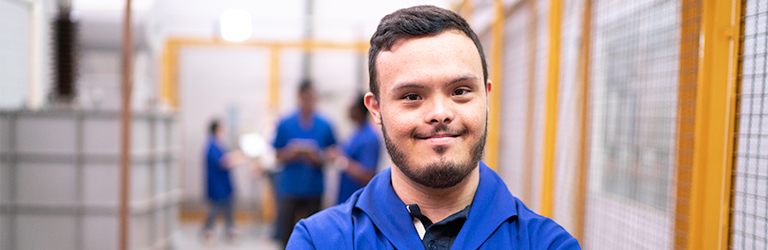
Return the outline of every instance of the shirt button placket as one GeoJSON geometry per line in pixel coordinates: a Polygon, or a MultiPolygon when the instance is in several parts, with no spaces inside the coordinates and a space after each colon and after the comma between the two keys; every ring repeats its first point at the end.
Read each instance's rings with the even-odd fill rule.
{"type": "Polygon", "coordinates": [[[437,248],[436,244],[434,240],[433,240],[429,242],[428,245],[430,250],[436,250],[437,248]]]}

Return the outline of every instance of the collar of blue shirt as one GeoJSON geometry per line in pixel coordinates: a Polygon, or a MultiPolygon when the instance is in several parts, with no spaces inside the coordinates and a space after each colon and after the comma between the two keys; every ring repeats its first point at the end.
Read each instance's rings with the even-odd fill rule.
{"type": "MultiPolygon", "coordinates": [[[[511,217],[518,215],[517,207],[512,196],[499,176],[481,161],[479,167],[480,180],[468,218],[453,244],[453,249],[476,249],[502,224],[511,217]]],[[[371,220],[377,227],[397,249],[416,249],[423,248],[423,244],[415,228],[405,205],[396,194],[391,184],[391,170],[387,169],[370,181],[369,187],[363,190],[355,206],[368,215],[371,220]]]]}

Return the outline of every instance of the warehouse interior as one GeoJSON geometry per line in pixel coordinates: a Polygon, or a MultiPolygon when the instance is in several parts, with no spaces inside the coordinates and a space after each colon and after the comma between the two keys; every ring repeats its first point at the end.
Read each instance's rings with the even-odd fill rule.
{"type": "MultiPolygon", "coordinates": [[[[277,207],[270,174],[280,169],[271,146],[279,120],[297,109],[297,90],[303,79],[311,79],[317,90],[317,110],[333,122],[336,137],[345,141],[356,129],[345,110],[368,86],[368,43],[381,18],[398,9],[421,4],[433,5],[457,12],[468,21],[481,40],[494,90],[491,94],[488,135],[483,161],[501,176],[511,193],[535,212],[553,219],[579,240],[583,249],[767,249],[768,241],[768,0],[636,0],[427,0],[413,1],[289,0],[281,1],[205,0],[0,0],[0,249],[281,249],[272,236],[277,207]],[[209,120],[216,118],[225,124],[225,142],[232,149],[252,149],[253,165],[234,167],[232,177],[236,192],[235,215],[240,234],[239,241],[204,244],[199,234],[207,209],[204,191],[204,149],[209,120]]],[[[338,169],[326,168],[322,208],[335,205],[339,179],[338,169]]],[[[391,164],[383,146],[377,170],[389,168],[391,164]]]]}

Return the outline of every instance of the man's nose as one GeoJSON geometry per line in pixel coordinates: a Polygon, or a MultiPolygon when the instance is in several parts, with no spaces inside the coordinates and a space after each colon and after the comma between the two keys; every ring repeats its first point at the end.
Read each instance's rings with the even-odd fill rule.
{"type": "Polygon", "coordinates": [[[435,125],[441,123],[450,123],[454,118],[453,101],[448,97],[434,97],[428,102],[430,104],[425,107],[427,110],[425,118],[425,122],[435,125]]]}

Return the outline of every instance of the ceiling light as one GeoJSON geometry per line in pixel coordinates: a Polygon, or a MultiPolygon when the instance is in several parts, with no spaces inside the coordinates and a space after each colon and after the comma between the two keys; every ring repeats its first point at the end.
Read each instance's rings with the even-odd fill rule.
{"type": "Polygon", "coordinates": [[[252,33],[252,24],[251,15],[247,11],[241,10],[226,10],[221,14],[220,23],[221,34],[223,39],[227,41],[236,42],[244,41],[249,39],[252,33]]]}

